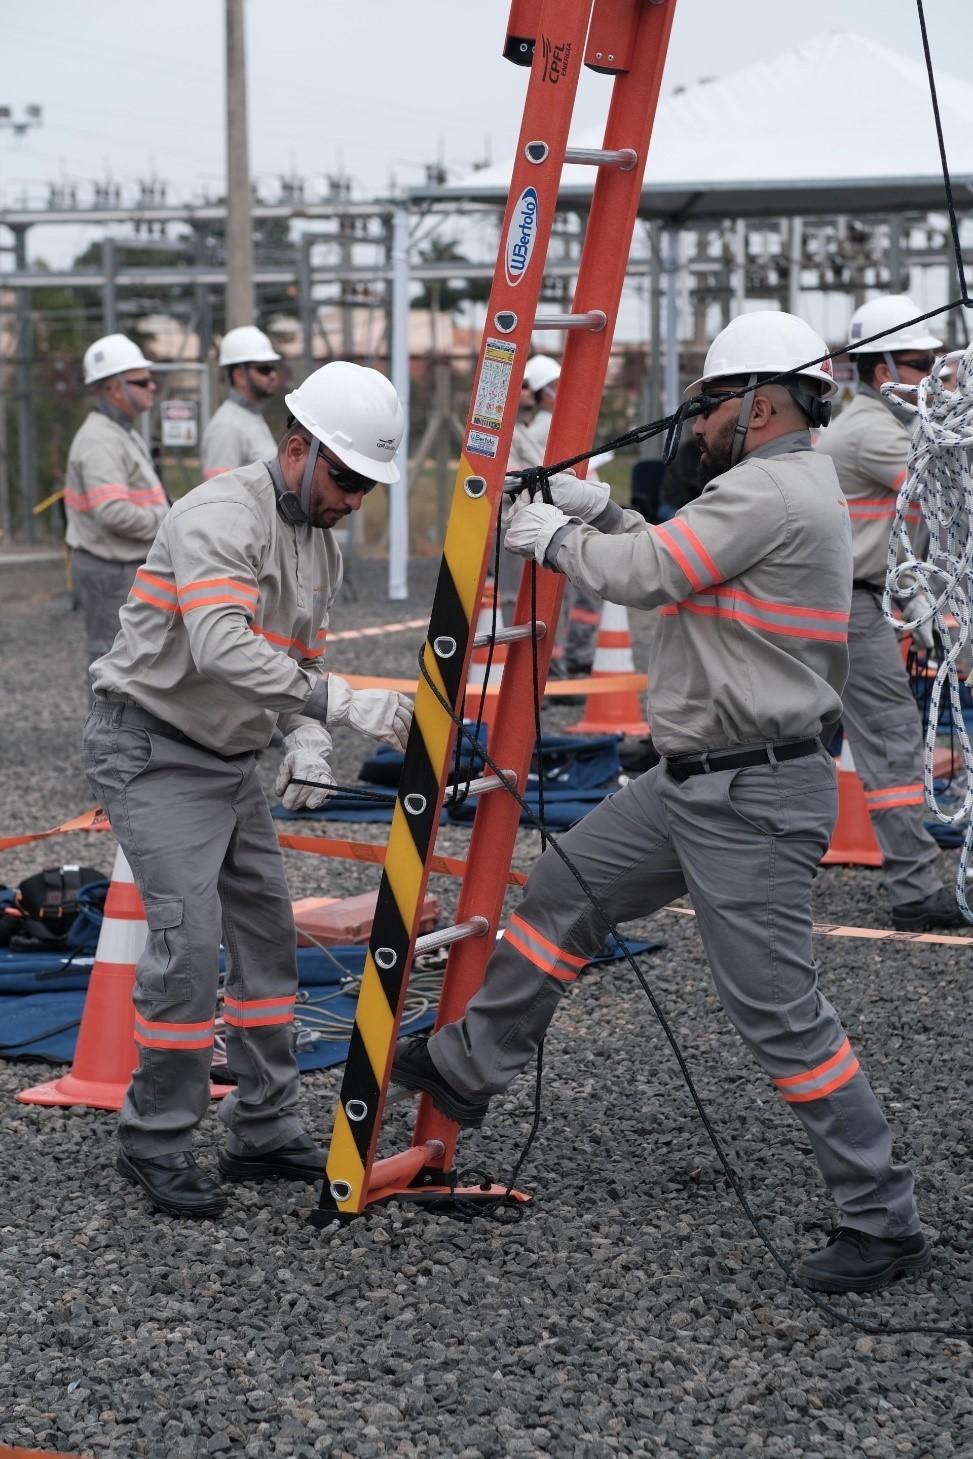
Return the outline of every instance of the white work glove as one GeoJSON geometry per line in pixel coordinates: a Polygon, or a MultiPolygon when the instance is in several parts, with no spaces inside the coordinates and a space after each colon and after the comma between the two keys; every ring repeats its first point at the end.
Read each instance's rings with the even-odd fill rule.
{"type": "Polygon", "coordinates": [[[330,766],[331,736],[319,725],[308,724],[298,726],[283,738],[284,753],[275,783],[275,793],[280,797],[285,808],[294,811],[304,808],[315,810],[324,805],[334,792],[334,776],[330,766]],[[303,781],[315,782],[311,785],[296,783],[303,781]]]}
{"type": "Polygon", "coordinates": [[[518,504],[507,525],[504,543],[507,550],[519,556],[533,558],[541,565],[545,565],[545,554],[553,536],[572,519],[556,506],[535,500],[518,504]]]}
{"type": "Polygon", "coordinates": [[[413,712],[413,703],[407,696],[399,692],[379,689],[354,689],[341,677],[331,673],[328,677],[328,695],[326,721],[329,725],[346,724],[395,749],[405,751],[413,712]]]}
{"type": "MultiPolygon", "coordinates": [[[[930,614],[933,607],[933,600],[925,590],[918,588],[912,595],[900,604],[900,610],[905,621],[910,622],[930,614]]],[[[926,621],[909,630],[913,641],[920,647],[930,650],[934,648],[933,622],[931,615],[926,621]]]]}
{"type": "Polygon", "coordinates": [[[599,481],[582,480],[569,471],[553,476],[548,483],[554,505],[569,517],[575,517],[586,523],[591,523],[603,512],[610,499],[610,486],[599,481]]]}

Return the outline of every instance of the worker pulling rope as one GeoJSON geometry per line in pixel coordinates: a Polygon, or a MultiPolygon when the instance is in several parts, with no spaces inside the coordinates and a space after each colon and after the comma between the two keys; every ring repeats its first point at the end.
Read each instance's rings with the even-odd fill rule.
{"type": "Polygon", "coordinates": [[[886,618],[901,632],[915,633],[931,623],[944,651],[931,689],[924,752],[924,785],[927,804],[939,822],[949,826],[966,821],[966,831],[957,867],[956,892],[958,905],[968,921],[973,922],[966,886],[973,845],[973,749],[963,716],[960,694],[960,659],[973,644],[969,578],[973,554],[973,475],[970,452],[973,447],[973,345],[960,355],[939,356],[931,373],[915,387],[894,383],[882,385],[882,394],[897,413],[913,425],[913,438],[906,478],[899,492],[889,550],[883,608],[886,618]],[[934,777],[934,759],[943,692],[947,684],[953,727],[963,756],[965,793],[961,807],[949,810],[938,802],[934,777]],[[914,524],[917,508],[929,535],[925,557],[917,555],[914,524]],[[950,361],[957,361],[956,389],[949,389],[944,377],[950,361]],[[893,611],[900,604],[908,616],[898,620],[893,611]]]}

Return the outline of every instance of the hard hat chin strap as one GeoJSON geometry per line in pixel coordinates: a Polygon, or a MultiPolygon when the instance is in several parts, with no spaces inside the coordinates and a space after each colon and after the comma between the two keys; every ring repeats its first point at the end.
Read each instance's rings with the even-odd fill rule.
{"type": "Polygon", "coordinates": [[[739,412],[731,446],[730,457],[730,467],[736,466],[742,457],[745,438],[747,434],[755,398],[754,387],[759,377],[753,373],[748,380],[747,392],[741,399],[739,412]]]}
{"type": "Polygon", "coordinates": [[[892,381],[896,383],[901,383],[900,376],[896,363],[890,351],[883,351],[883,359],[890,373],[892,381]]]}
{"type": "Polygon", "coordinates": [[[119,381],[123,395],[132,411],[135,419],[142,412],[143,407],[140,407],[134,398],[128,383],[125,379],[121,378],[119,381]]]}
{"type": "Polygon", "coordinates": [[[309,445],[308,452],[300,489],[300,501],[306,519],[310,521],[311,484],[320,448],[320,443],[318,439],[312,436],[309,445]]]}

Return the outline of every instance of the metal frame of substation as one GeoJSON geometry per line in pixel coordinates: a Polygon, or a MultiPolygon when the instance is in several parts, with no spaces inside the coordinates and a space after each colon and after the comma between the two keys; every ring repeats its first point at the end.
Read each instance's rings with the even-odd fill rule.
{"type": "MultiPolygon", "coordinates": [[[[781,225],[782,257],[790,266],[784,282],[761,293],[799,314],[802,290],[839,291],[864,299],[864,287],[883,287],[882,278],[846,286],[827,282],[801,254],[803,238],[832,220],[841,234],[850,218],[888,226],[886,287],[897,291],[910,267],[955,267],[950,250],[937,247],[915,248],[910,237],[925,211],[935,211],[941,199],[940,184],[908,177],[866,187],[835,185],[826,192],[796,192],[784,185],[709,190],[701,196],[647,185],[641,191],[638,216],[648,232],[647,248],[628,259],[628,277],[648,276],[647,340],[663,344],[650,352],[639,405],[640,419],[656,418],[679,402],[680,316],[684,284],[693,290],[699,334],[700,304],[717,301],[724,321],[742,306],[746,276],[753,264],[747,238],[781,225]],[[709,229],[731,234],[734,258],[728,263],[706,257],[699,245],[709,229]],[[696,254],[687,258],[686,236],[697,234],[696,254]]],[[[96,288],[102,292],[103,333],[116,329],[118,290],[125,288],[195,287],[202,353],[209,353],[209,288],[226,288],[226,269],[201,262],[207,229],[227,221],[224,204],[181,205],[147,202],[133,206],[0,208],[0,227],[12,234],[13,269],[0,272],[0,288],[13,290],[15,319],[15,352],[7,362],[14,365],[13,397],[18,417],[18,476],[25,540],[34,541],[37,492],[31,383],[31,299],[34,288],[96,288]],[[32,227],[82,224],[132,226],[136,238],[104,237],[102,269],[41,271],[27,267],[27,234],[32,227]],[[140,243],[195,252],[198,261],[185,266],[117,267],[117,249],[140,243]],[[174,225],[190,229],[189,237],[171,244],[147,235],[174,225]]],[[[317,286],[383,282],[389,289],[388,309],[399,328],[391,330],[392,374],[401,394],[408,395],[407,327],[410,283],[450,279],[490,279],[493,263],[410,261],[406,244],[411,227],[426,221],[465,215],[496,217],[503,200],[477,194],[475,175],[467,191],[462,185],[412,189],[401,199],[255,202],[252,220],[334,225],[332,232],[305,232],[296,242],[293,263],[255,269],[257,287],[295,287],[304,340],[304,367],[312,369],[317,286]],[[355,265],[352,252],[358,244],[386,247],[385,263],[355,265]],[[337,245],[341,261],[323,266],[313,260],[315,248],[337,245]],[[356,230],[376,220],[383,225],[381,235],[356,236],[356,230]]],[[[389,595],[407,597],[408,489],[405,484],[391,500],[389,595]]],[[[7,413],[0,409],[0,549],[12,542],[14,524],[8,484],[7,413]]],[[[587,216],[591,192],[566,187],[556,202],[559,216],[587,216]]],[[[577,259],[548,260],[546,277],[572,279],[577,273],[577,259]]],[[[355,302],[342,299],[346,319],[355,302]]]]}

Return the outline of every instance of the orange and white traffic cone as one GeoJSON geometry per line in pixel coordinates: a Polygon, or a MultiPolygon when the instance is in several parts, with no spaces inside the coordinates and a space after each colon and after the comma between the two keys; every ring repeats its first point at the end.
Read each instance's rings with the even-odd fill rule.
{"type": "MultiPolygon", "coordinates": [[[[618,733],[634,736],[649,735],[649,726],[644,719],[638,691],[634,688],[589,695],[581,720],[568,727],[572,733],[618,733]]],[[[603,605],[598,633],[591,677],[596,678],[635,673],[635,666],[626,607],[606,601],[603,605]]]]}
{"type": "MultiPolygon", "coordinates": [[[[494,648],[487,681],[487,664],[490,657],[489,646],[474,647],[472,654],[467,682],[465,713],[467,719],[473,720],[480,718],[487,726],[491,725],[496,712],[497,696],[485,694],[487,683],[498,686],[501,681],[507,654],[507,644],[497,644],[494,648]]],[[[493,608],[495,600],[495,585],[491,580],[485,584],[475,630],[476,635],[490,634],[493,630],[493,608]]],[[[496,616],[496,629],[501,630],[505,626],[501,607],[497,601],[496,616]]]]}
{"type": "Polygon", "coordinates": [[[883,861],[883,855],[875,836],[867,806],[864,788],[855,768],[854,760],[846,737],[836,767],[838,782],[838,814],[828,850],[822,858],[821,865],[853,865],[879,868],[883,861]]]}
{"type": "MultiPolygon", "coordinates": [[[[20,1092],[17,1097],[21,1102],[46,1106],[85,1106],[96,1109],[120,1110],[138,1058],[134,1035],[134,1008],[132,1000],[136,965],[144,947],[148,931],[144,907],[125,856],[119,846],[116,855],[83,1012],[72,1069],[67,1075],[20,1092]]],[[[211,1094],[216,1098],[228,1092],[227,1086],[211,1086],[211,1094]]]]}

